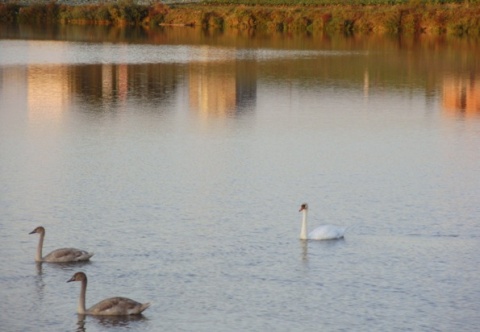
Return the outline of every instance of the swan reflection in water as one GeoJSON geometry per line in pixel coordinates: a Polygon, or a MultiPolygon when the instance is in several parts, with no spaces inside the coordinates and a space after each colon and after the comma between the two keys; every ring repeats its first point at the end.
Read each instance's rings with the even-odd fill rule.
{"type": "Polygon", "coordinates": [[[35,288],[41,303],[43,301],[46,284],[43,279],[44,269],[43,265],[45,264],[48,266],[47,271],[48,275],[48,269],[52,269],[56,270],[60,272],[65,271],[72,271],[80,267],[83,267],[93,263],[90,261],[82,261],[84,262],[79,262],[59,263],[51,264],[43,262],[35,262],[35,270],[36,274],[35,279],[35,288]]]}
{"type": "Polygon", "coordinates": [[[315,248],[319,249],[313,253],[313,256],[320,255],[325,255],[325,251],[319,251],[324,250],[332,249],[335,247],[343,246],[347,241],[343,238],[339,238],[341,239],[322,241],[314,241],[300,240],[301,252],[301,260],[303,264],[308,265],[310,257],[309,256],[309,245],[316,250],[315,248]]]}
{"type": "Polygon", "coordinates": [[[92,262],[90,261],[84,261],[80,262],[70,262],[60,263],[50,264],[47,262],[35,262],[35,266],[37,275],[39,276],[43,275],[43,264],[45,264],[50,267],[54,269],[65,271],[72,271],[75,269],[81,268],[88,265],[92,264],[92,262]]]}
{"type": "Polygon", "coordinates": [[[77,325],[76,332],[83,332],[92,329],[92,325],[89,329],[87,329],[87,325],[96,323],[102,327],[109,328],[113,328],[117,327],[124,328],[140,328],[137,326],[132,326],[139,322],[143,322],[149,320],[144,315],[140,314],[141,315],[117,316],[97,316],[81,314],[77,314],[77,325]]]}
{"type": "Polygon", "coordinates": [[[302,262],[307,263],[308,261],[308,242],[306,241],[300,241],[301,247],[301,256],[302,262]]]}

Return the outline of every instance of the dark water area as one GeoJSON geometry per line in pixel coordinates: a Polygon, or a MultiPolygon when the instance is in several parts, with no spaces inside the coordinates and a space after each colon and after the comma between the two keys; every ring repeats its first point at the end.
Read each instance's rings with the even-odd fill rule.
{"type": "Polygon", "coordinates": [[[329,37],[325,36],[207,33],[191,28],[172,28],[149,31],[100,27],[0,28],[0,267],[0,323],[2,331],[169,331],[476,331],[479,325],[480,243],[480,81],[479,43],[468,39],[423,37],[414,39],[373,36],[329,37]],[[124,296],[153,305],[139,317],[97,317],[76,315],[79,284],[66,282],[78,270],[88,274],[87,307],[111,296],[124,296]],[[78,264],[35,264],[34,259],[38,236],[27,234],[41,224],[47,229],[43,253],[68,245],[95,252],[90,263],[78,264]],[[304,201],[310,205],[309,230],[324,223],[350,227],[344,239],[332,241],[299,241],[301,217],[297,210],[304,201]]]}

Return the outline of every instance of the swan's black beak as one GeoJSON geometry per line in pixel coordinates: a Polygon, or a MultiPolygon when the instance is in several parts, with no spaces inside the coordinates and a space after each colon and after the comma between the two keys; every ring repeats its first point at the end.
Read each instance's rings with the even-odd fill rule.
{"type": "Polygon", "coordinates": [[[34,229],[33,231],[28,234],[35,234],[36,232],[34,229]]]}
{"type": "Polygon", "coordinates": [[[67,282],[71,282],[75,281],[74,276],[73,276],[66,282],[69,283],[67,282]]]}

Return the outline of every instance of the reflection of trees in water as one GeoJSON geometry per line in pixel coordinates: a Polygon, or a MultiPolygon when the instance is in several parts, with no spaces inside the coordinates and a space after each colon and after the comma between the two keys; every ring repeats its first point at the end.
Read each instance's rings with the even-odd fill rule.
{"type": "Polygon", "coordinates": [[[252,109],[256,101],[257,93],[257,76],[256,63],[250,62],[239,62],[236,67],[237,67],[236,78],[236,90],[237,102],[236,107],[238,112],[246,111],[252,109]]]}
{"type": "MultiPolygon", "coordinates": [[[[472,70],[479,72],[478,63],[476,54],[480,53],[480,43],[470,43],[466,40],[456,39],[447,41],[443,38],[425,36],[416,38],[375,36],[354,36],[349,38],[323,38],[312,40],[308,38],[298,38],[292,41],[292,45],[300,46],[297,50],[302,50],[310,52],[296,58],[274,58],[264,63],[259,72],[260,77],[267,77],[280,83],[298,82],[309,86],[336,83],[346,88],[356,88],[364,85],[365,72],[368,75],[371,93],[377,88],[384,90],[388,89],[403,90],[407,89],[416,90],[424,90],[427,95],[432,95],[433,91],[438,92],[443,78],[447,72],[465,73],[472,70]],[[304,45],[299,44],[303,39],[304,45]]],[[[290,51],[289,44],[285,42],[284,47],[277,49],[290,51]]]]}
{"type": "Polygon", "coordinates": [[[469,76],[447,76],[443,78],[442,95],[442,105],[445,112],[452,115],[475,116],[480,116],[480,78],[479,80],[473,71],[469,76]]]}
{"type": "MultiPolygon", "coordinates": [[[[45,116],[47,110],[50,117],[59,116],[74,97],[82,103],[94,106],[88,109],[101,111],[118,107],[131,98],[136,104],[153,103],[159,106],[173,103],[179,84],[188,78],[190,103],[191,109],[202,110],[202,114],[231,114],[251,109],[257,98],[257,81],[267,81],[274,86],[296,86],[306,90],[333,86],[348,90],[363,90],[366,97],[388,90],[403,91],[424,91],[428,102],[441,94],[443,109],[448,113],[479,114],[478,78],[480,71],[477,55],[480,51],[480,44],[463,39],[430,38],[425,36],[416,38],[369,36],[352,36],[348,38],[276,34],[265,36],[259,33],[252,35],[222,32],[203,34],[195,29],[162,29],[158,31],[147,31],[101,27],[56,27],[54,31],[43,32],[47,37],[58,36],[58,40],[66,39],[73,40],[88,39],[95,32],[112,35],[123,40],[146,42],[160,38],[163,43],[173,45],[204,45],[208,62],[135,64],[45,65],[31,65],[22,71],[10,68],[9,75],[0,73],[4,80],[18,80],[12,73],[26,76],[28,82],[27,97],[31,116],[36,115],[45,116]],[[207,54],[212,47],[214,53],[225,47],[238,52],[226,52],[226,58],[210,62],[207,54]]],[[[39,33],[21,26],[17,30],[2,32],[8,35],[39,33]]]]}
{"type": "MultiPolygon", "coordinates": [[[[154,101],[159,104],[171,101],[174,96],[181,79],[185,77],[184,66],[176,64],[138,64],[134,65],[118,64],[100,64],[98,65],[84,65],[71,67],[71,91],[84,102],[99,106],[99,110],[111,107],[128,99],[134,99],[138,102],[150,103],[154,101]]],[[[250,108],[255,101],[257,76],[256,63],[252,61],[225,61],[227,62],[190,63],[188,73],[190,101],[192,107],[204,113],[217,114],[231,113],[250,108]]]]}
{"type": "Polygon", "coordinates": [[[257,82],[257,64],[253,61],[226,61],[222,62],[200,63],[193,63],[189,65],[189,71],[188,75],[189,83],[189,100],[191,109],[205,115],[211,115],[222,116],[231,115],[251,109],[256,100],[257,82]]]}
{"type": "Polygon", "coordinates": [[[100,112],[117,108],[129,101],[136,103],[140,109],[142,104],[155,104],[155,109],[161,109],[162,104],[173,104],[179,86],[184,86],[183,82],[188,79],[188,85],[191,107],[205,114],[231,114],[250,109],[255,104],[257,87],[257,63],[252,60],[230,61],[221,62],[192,63],[188,65],[180,64],[96,64],[63,66],[31,66],[26,73],[21,74],[28,76],[29,105],[31,110],[42,109],[48,103],[49,114],[55,110],[60,113],[71,100],[77,99],[79,104],[88,106],[84,109],[100,112]]]}
{"type": "Polygon", "coordinates": [[[128,98],[135,98],[139,100],[154,100],[159,104],[173,98],[177,86],[180,68],[179,66],[168,64],[139,64],[135,65],[119,64],[100,64],[98,65],[85,65],[72,67],[72,72],[71,76],[73,93],[87,103],[102,105],[113,103],[124,102],[128,98]]]}

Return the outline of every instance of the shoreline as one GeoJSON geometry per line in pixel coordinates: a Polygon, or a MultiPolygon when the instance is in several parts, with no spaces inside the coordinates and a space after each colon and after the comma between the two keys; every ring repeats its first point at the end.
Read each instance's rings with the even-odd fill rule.
{"type": "Polygon", "coordinates": [[[23,5],[19,3],[0,3],[0,21],[12,23],[98,25],[134,25],[152,28],[166,26],[194,26],[206,29],[231,29],[255,31],[358,34],[417,34],[450,35],[480,37],[480,4],[415,4],[411,3],[398,5],[317,5],[305,6],[293,5],[289,6],[204,4],[196,3],[167,5],[160,3],[145,5],[140,2],[123,2],[75,0],[61,0],[56,2],[42,3],[35,2],[29,5],[23,5]]]}

